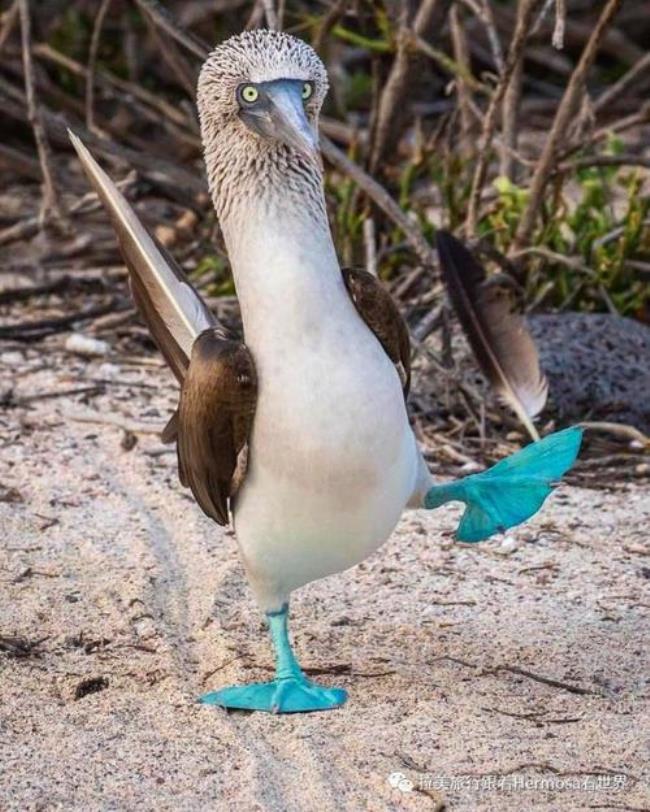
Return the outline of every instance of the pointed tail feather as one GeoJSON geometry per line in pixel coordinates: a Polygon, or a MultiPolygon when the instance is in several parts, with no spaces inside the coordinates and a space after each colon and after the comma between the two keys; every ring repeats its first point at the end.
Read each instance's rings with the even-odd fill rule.
{"type": "Polygon", "coordinates": [[[552,490],[554,482],[570,469],[577,458],[582,438],[582,428],[573,427],[550,435],[529,445],[520,451],[501,461],[486,471],[451,483],[435,485],[428,491],[424,501],[425,507],[432,509],[451,501],[461,501],[467,505],[456,534],[457,539],[466,542],[476,542],[521,523],[536,513],[552,490]]]}
{"type": "Polygon", "coordinates": [[[193,343],[200,333],[207,329],[217,327],[218,323],[180,268],[162,246],[158,244],[143,225],[128,202],[74,132],[68,131],[71,142],[77,153],[87,177],[109,214],[125,260],[130,272],[131,291],[137,307],[146,322],[155,341],[178,380],[182,381],[186,373],[193,343]]]}

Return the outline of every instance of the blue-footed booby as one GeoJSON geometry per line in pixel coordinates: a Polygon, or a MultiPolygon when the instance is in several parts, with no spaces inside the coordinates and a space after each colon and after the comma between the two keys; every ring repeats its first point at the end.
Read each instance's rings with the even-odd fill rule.
{"type": "MultiPolygon", "coordinates": [[[[151,238],[128,203],[75,135],[70,135],[86,173],[109,212],[130,271],[132,295],[181,386],[179,406],[163,435],[177,441],[180,480],[191,489],[202,510],[221,525],[233,521],[243,565],[257,602],[267,617],[278,664],[274,681],[223,688],[200,698],[205,704],[277,712],[322,710],[339,706],[347,699],[345,690],[317,685],[305,677],[291,648],[287,627],[289,595],[307,583],[344,570],[370,556],[388,539],[406,506],[432,508],[451,500],[465,501],[467,508],[459,530],[459,539],[475,541],[525,520],[539,508],[556,480],[572,465],[580,445],[580,429],[569,429],[534,443],[485,472],[452,483],[435,485],[416,443],[404,402],[410,379],[409,337],[399,311],[379,281],[363,271],[341,271],[326,214],[317,132],[319,112],[328,87],[326,68],[309,44],[283,33],[256,29],[220,43],[203,65],[198,84],[198,107],[210,192],[225,239],[241,309],[244,340],[227,335],[171,258],[151,238]]],[[[532,389],[544,385],[538,371],[532,389]]]]}

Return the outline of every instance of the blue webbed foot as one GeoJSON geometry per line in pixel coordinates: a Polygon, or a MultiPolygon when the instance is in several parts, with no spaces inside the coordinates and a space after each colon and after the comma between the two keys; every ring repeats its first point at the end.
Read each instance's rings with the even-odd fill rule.
{"type": "Polygon", "coordinates": [[[461,501],[467,505],[456,534],[459,540],[465,542],[476,542],[487,538],[497,532],[502,532],[523,522],[536,513],[552,490],[553,485],[575,462],[581,445],[582,428],[572,427],[547,436],[499,462],[486,471],[453,482],[432,486],[425,496],[424,502],[425,508],[432,509],[451,501],[461,501]]]}
{"type": "Polygon", "coordinates": [[[347,700],[347,692],[339,688],[327,688],[311,682],[302,676],[277,679],[271,682],[229,687],[203,695],[199,701],[204,704],[220,706],[226,708],[255,710],[276,713],[291,713],[316,711],[337,708],[347,700]]]}
{"type": "Polygon", "coordinates": [[[264,711],[276,714],[317,711],[338,708],[348,699],[346,691],[339,688],[327,688],[311,682],[304,675],[294,655],[289,641],[287,625],[288,607],[285,603],[279,611],[266,613],[276,654],[276,679],[270,682],[228,687],[204,695],[198,700],[203,704],[220,706],[226,708],[264,711]]]}

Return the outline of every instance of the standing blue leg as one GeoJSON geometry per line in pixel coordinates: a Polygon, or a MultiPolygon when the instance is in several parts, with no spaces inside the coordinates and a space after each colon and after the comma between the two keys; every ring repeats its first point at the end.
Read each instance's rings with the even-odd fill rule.
{"type": "Polygon", "coordinates": [[[339,688],[325,688],[309,681],[302,672],[291,647],[288,634],[288,605],[285,604],[280,611],[267,613],[270,632],[276,655],[276,678],[271,682],[229,687],[201,696],[200,703],[230,708],[256,710],[277,713],[305,712],[323,710],[339,707],[347,700],[347,692],[339,688]]]}

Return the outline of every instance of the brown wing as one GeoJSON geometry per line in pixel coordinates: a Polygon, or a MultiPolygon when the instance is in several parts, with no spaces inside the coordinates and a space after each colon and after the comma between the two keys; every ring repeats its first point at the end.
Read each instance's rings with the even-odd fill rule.
{"type": "Polygon", "coordinates": [[[244,344],[229,339],[173,258],[152,238],[127,201],[77,137],[70,133],[70,137],[90,181],[109,213],[129,270],[133,297],[157,344],[181,384],[180,405],[163,432],[164,442],[177,441],[180,481],[190,488],[204,512],[220,524],[228,524],[228,504],[245,473],[246,447],[256,404],[256,378],[253,360],[244,344]]]}
{"type": "Polygon", "coordinates": [[[254,364],[251,354],[243,343],[225,338],[216,330],[206,330],[197,339],[193,346],[188,370],[182,385],[179,407],[175,424],[180,479],[183,485],[190,487],[199,505],[206,514],[222,525],[229,524],[228,501],[234,494],[235,474],[241,481],[241,471],[237,470],[239,457],[244,451],[251,428],[257,399],[257,384],[254,364]]]}
{"type": "Polygon", "coordinates": [[[402,383],[405,399],[409,393],[411,376],[410,347],[410,340],[407,326],[397,306],[388,292],[374,275],[362,270],[345,268],[342,271],[345,284],[358,313],[377,338],[391,360],[397,367],[402,383]]]}

